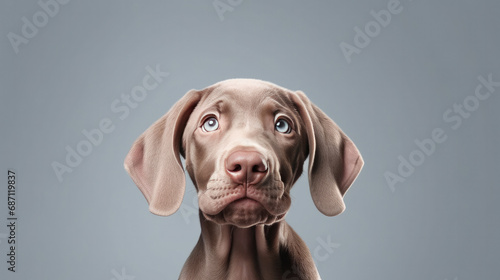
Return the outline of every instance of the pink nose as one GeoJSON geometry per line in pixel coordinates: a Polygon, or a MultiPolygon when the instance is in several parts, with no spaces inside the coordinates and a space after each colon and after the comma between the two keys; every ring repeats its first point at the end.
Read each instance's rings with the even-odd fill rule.
{"type": "Polygon", "coordinates": [[[231,154],[226,160],[226,170],[229,176],[233,182],[238,183],[242,183],[255,184],[261,181],[267,173],[268,169],[267,164],[264,158],[260,153],[253,151],[239,151],[231,154]]]}

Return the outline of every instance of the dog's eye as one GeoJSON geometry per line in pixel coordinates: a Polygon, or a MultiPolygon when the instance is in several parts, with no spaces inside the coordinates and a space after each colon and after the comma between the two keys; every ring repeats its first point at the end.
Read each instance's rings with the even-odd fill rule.
{"type": "Polygon", "coordinates": [[[291,132],[291,127],[287,121],[283,119],[278,119],[275,124],[275,130],[281,133],[288,134],[291,132]]]}
{"type": "Polygon", "coordinates": [[[202,126],[203,130],[207,132],[211,132],[217,130],[219,126],[218,120],[214,117],[210,117],[205,120],[202,126]]]}

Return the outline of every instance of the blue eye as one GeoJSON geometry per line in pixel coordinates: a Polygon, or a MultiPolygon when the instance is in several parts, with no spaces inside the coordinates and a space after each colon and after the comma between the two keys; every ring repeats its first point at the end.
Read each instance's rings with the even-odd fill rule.
{"type": "Polygon", "coordinates": [[[210,117],[205,120],[202,126],[203,130],[207,132],[211,132],[216,130],[219,128],[219,124],[217,119],[214,117],[210,117]]]}
{"type": "Polygon", "coordinates": [[[291,127],[289,123],[286,120],[282,119],[278,119],[275,124],[275,130],[281,133],[287,134],[291,133],[291,127]]]}

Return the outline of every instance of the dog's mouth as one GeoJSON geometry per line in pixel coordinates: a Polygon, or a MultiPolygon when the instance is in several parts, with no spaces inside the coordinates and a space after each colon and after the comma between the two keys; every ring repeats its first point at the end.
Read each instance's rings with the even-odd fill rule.
{"type": "Polygon", "coordinates": [[[283,219],[290,205],[290,199],[288,195],[283,193],[283,188],[276,185],[272,185],[268,187],[262,186],[245,186],[233,184],[227,184],[223,183],[219,180],[217,185],[209,184],[206,191],[202,192],[199,197],[200,207],[202,213],[207,219],[220,224],[230,224],[244,228],[259,224],[271,224],[283,219]]]}
{"type": "Polygon", "coordinates": [[[245,198],[238,199],[230,203],[220,212],[214,215],[210,215],[202,212],[207,219],[222,225],[226,225],[228,224],[236,226],[240,228],[247,228],[255,225],[262,224],[269,225],[281,220],[284,218],[285,214],[275,215],[270,214],[261,203],[250,198],[245,197],[245,198]]]}
{"type": "Polygon", "coordinates": [[[233,207],[239,207],[247,209],[258,207],[263,207],[261,203],[253,199],[246,197],[242,197],[244,198],[237,199],[229,204],[228,206],[231,205],[233,205],[233,207]]]}

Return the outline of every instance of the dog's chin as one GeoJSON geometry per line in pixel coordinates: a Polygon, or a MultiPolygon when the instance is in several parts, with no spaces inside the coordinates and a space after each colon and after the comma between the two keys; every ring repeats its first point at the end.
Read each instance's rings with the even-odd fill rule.
{"type": "Polygon", "coordinates": [[[241,198],[229,204],[219,213],[215,215],[210,215],[203,213],[206,218],[211,221],[221,225],[233,225],[240,228],[246,228],[261,224],[270,225],[283,219],[286,214],[276,215],[272,215],[258,202],[249,198],[241,198]]]}

